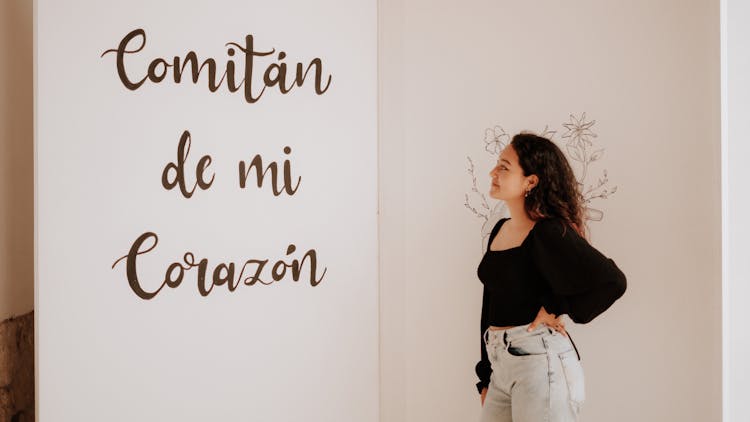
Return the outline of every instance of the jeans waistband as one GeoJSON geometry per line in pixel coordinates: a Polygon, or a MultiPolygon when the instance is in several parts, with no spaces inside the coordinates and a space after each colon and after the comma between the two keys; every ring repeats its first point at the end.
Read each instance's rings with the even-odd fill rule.
{"type": "Polygon", "coordinates": [[[505,344],[511,341],[526,337],[537,336],[547,333],[552,334],[553,330],[544,324],[537,325],[533,331],[529,332],[528,329],[531,323],[507,329],[497,330],[492,330],[488,327],[485,331],[484,336],[485,342],[489,342],[490,337],[493,336],[501,338],[505,344]]]}
{"type": "MultiPolygon", "coordinates": [[[[539,336],[546,334],[554,334],[555,330],[542,323],[542,324],[537,325],[533,331],[529,332],[528,329],[531,323],[507,329],[497,330],[491,330],[488,326],[483,335],[485,344],[489,344],[492,338],[500,339],[507,348],[512,341],[516,341],[523,338],[539,336]]],[[[569,332],[568,334],[568,338],[576,352],[579,361],[580,359],[580,354],[569,332]]]]}

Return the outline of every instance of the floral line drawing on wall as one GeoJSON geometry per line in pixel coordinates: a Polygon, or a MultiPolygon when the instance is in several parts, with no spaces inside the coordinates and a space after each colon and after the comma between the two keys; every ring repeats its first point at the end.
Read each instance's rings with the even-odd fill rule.
{"type": "MultiPolygon", "coordinates": [[[[607,170],[603,170],[601,176],[593,183],[589,183],[592,163],[602,159],[605,149],[595,146],[595,140],[599,137],[592,129],[596,122],[595,120],[588,121],[584,112],[578,117],[571,113],[568,121],[562,124],[564,130],[561,136],[564,146],[555,138],[559,131],[549,129],[548,125],[537,134],[555,142],[567,156],[573,168],[585,208],[584,223],[588,226],[588,221],[603,221],[604,213],[600,206],[595,207],[593,203],[603,200],[616,193],[617,186],[609,187],[609,180],[607,170]]],[[[499,200],[492,208],[487,200],[486,194],[477,187],[476,166],[471,157],[467,156],[468,164],[467,171],[472,179],[472,190],[465,194],[465,207],[484,222],[481,228],[482,238],[482,252],[486,249],[487,239],[492,229],[501,218],[509,217],[509,213],[504,201],[499,200]]],[[[494,165],[499,154],[511,141],[511,137],[499,124],[486,129],[484,139],[485,151],[495,159],[490,164],[490,170],[494,165]]],[[[484,173],[489,181],[489,170],[484,173]]]]}

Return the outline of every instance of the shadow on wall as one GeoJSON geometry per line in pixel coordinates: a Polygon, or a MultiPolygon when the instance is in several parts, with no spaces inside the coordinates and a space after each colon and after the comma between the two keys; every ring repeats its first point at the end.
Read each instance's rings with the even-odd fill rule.
{"type": "Polygon", "coordinates": [[[0,319],[0,401],[0,421],[34,421],[34,336],[33,287],[34,273],[33,228],[34,192],[33,155],[33,22],[32,14],[33,2],[28,0],[5,0],[0,3],[0,319]]]}
{"type": "Polygon", "coordinates": [[[34,202],[33,143],[33,33],[32,2],[27,0],[5,0],[0,3],[0,321],[14,315],[24,315],[33,309],[33,253],[33,218],[34,202]]]}

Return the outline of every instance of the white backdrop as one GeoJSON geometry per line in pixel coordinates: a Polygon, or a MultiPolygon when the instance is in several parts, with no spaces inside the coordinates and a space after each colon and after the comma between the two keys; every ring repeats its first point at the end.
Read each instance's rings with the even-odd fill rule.
{"type": "Polygon", "coordinates": [[[750,241],[750,226],[747,222],[747,216],[750,209],[750,170],[747,165],[747,158],[750,153],[746,135],[750,129],[750,122],[747,117],[750,110],[750,86],[747,76],[750,71],[750,29],[745,22],[750,16],[750,3],[738,0],[721,0],[722,106],[722,203],[723,240],[722,247],[724,289],[723,312],[723,420],[734,422],[750,420],[750,408],[747,404],[747,398],[750,391],[750,365],[746,359],[750,350],[750,335],[746,327],[746,321],[750,320],[750,310],[747,305],[747,299],[750,295],[750,263],[747,258],[750,241]]]}
{"type": "MultiPolygon", "coordinates": [[[[480,357],[481,283],[476,276],[486,221],[467,208],[466,203],[486,215],[478,194],[487,195],[496,144],[521,130],[555,130],[554,139],[564,148],[577,121],[592,123],[591,152],[603,149],[605,154],[588,168],[587,189],[607,173],[608,198],[593,199],[590,205],[604,213],[601,221],[590,221],[592,244],[615,260],[628,278],[628,291],[605,314],[586,325],[567,325],[579,349],[586,378],[587,395],[580,421],[715,421],[721,418],[721,237],[719,5],[715,0],[611,1],[474,1],[380,0],[380,103],[381,175],[381,316],[382,416],[386,422],[440,422],[477,420],[481,409],[474,366],[480,357]],[[472,191],[469,157],[474,164],[477,192],[472,191]]],[[[581,176],[581,163],[573,160],[574,170],[581,176]]],[[[497,204],[487,197],[488,210],[497,204]]],[[[740,163],[746,155],[732,154],[740,163]]]]}
{"type": "Polygon", "coordinates": [[[36,284],[38,415],[40,421],[291,420],[378,421],[376,1],[307,1],[117,2],[37,0],[35,17],[36,191],[36,284]],[[196,185],[196,170],[203,162],[206,189],[197,186],[188,199],[174,183],[177,169],[168,169],[165,186],[162,172],[178,159],[178,143],[186,130],[190,135],[189,152],[183,153],[186,191],[196,185]],[[195,84],[187,70],[179,84],[173,79],[175,55],[183,65],[192,50],[200,63],[215,59],[217,90],[209,89],[208,63],[195,84]],[[254,168],[242,188],[240,162],[249,165],[257,155],[264,169],[274,162],[278,165],[277,193],[270,169],[258,188],[254,168]],[[118,76],[118,49],[126,34],[143,29],[122,47],[122,70],[131,82],[144,79],[151,63],[153,77],[131,91],[118,76]],[[252,61],[251,99],[246,98],[242,82],[252,61]],[[275,82],[286,65],[287,94],[275,82]],[[309,70],[301,84],[294,85],[298,65],[309,70]],[[173,282],[160,289],[171,263],[173,282]],[[248,36],[252,36],[254,56],[246,55],[248,36]],[[135,239],[152,232],[139,247],[135,239]],[[205,258],[205,281],[199,278],[205,258]]]}

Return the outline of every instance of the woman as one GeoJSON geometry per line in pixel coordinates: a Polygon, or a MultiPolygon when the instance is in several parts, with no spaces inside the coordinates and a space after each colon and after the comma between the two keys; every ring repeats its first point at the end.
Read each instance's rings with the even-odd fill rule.
{"type": "Polygon", "coordinates": [[[611,306],[626,290],[626,279],[616,264],[593,247],[585,239],[583,203],[573,171],[560,149],[548,139],[528,133],[519,133],[500,154],[496,167],[490,173],[492,178],[491,197],[505,201],[511,217],[500,220],[491,231],[486,252],[479,265],[477,273],[484,286],[481,319],[481,360],[475,367],[480,380],[477,386],[482,401],[481,422],[504,422],[575,421],[585,396],[583,373],[577,349],[565,330],[563,318],[564,313],[577,323],[587,323],[611,306]]]}

